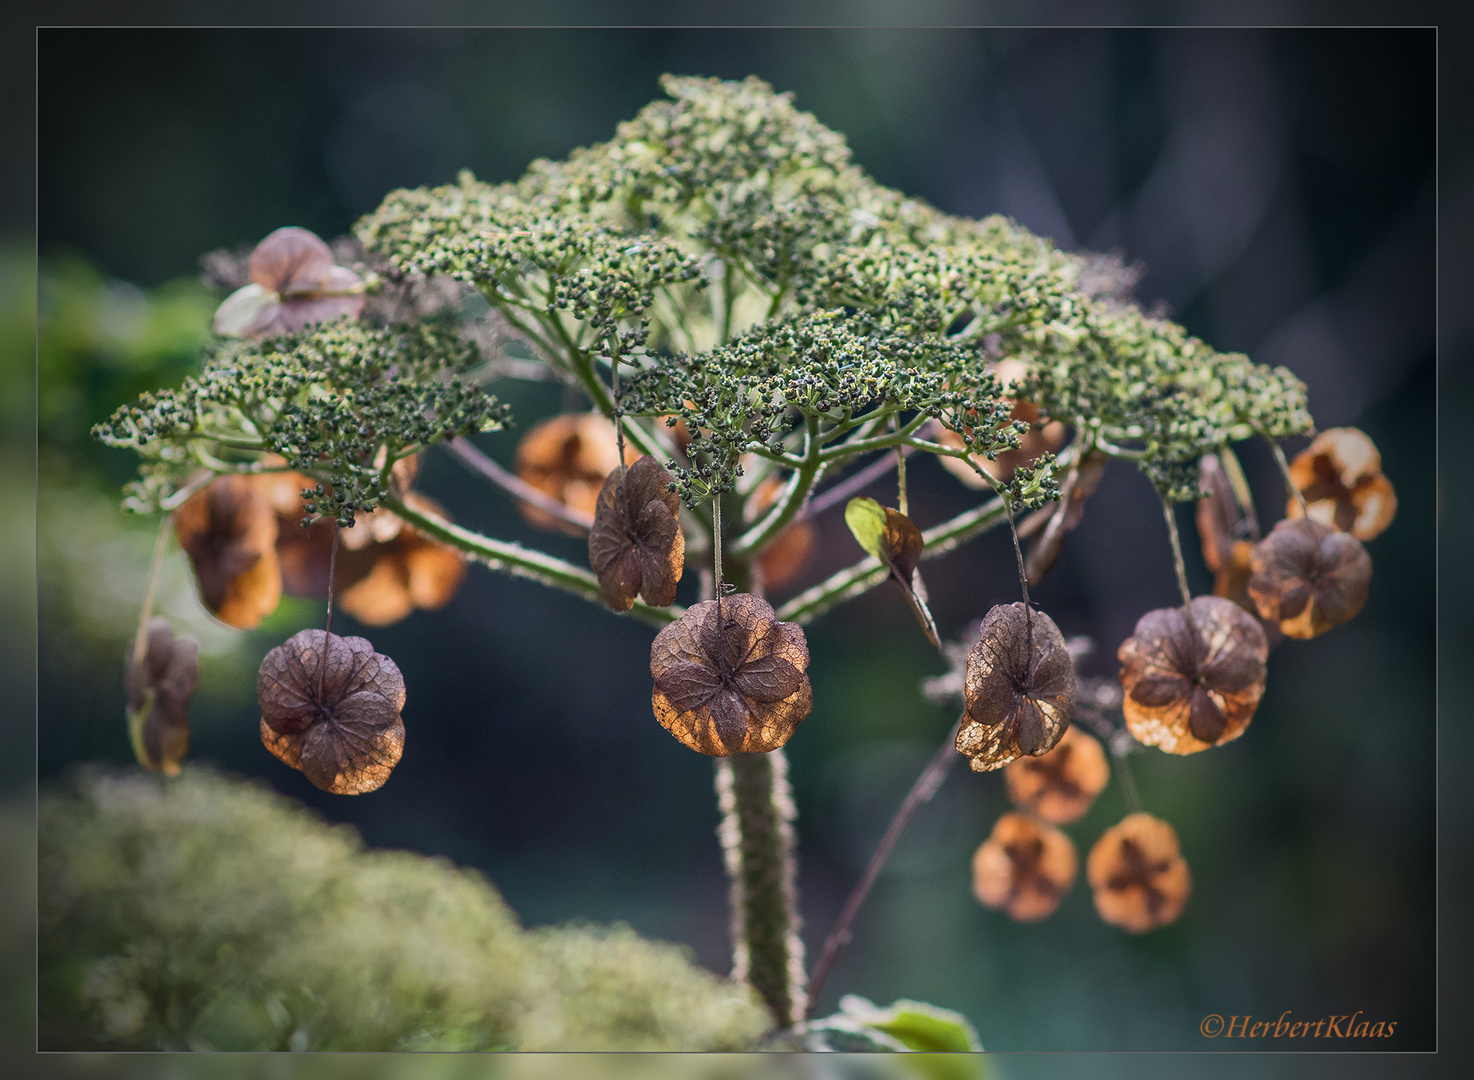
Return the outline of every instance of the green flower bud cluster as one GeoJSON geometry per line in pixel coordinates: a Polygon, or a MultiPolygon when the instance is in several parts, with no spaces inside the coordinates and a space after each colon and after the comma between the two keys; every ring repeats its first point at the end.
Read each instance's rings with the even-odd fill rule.
{"type": "Polygon", "coordinates": [[[223,342],[211,348],[202,371],[175,390],[147,394],[94,429],[94,435],[108,445],[135,448],[145,460],[142,480],[132,488],[132,508],[153,511],[204,467],[219,472],[249,470],[270,453],[319,480],[310,514],[337,517],[345,527],[352,525],[354,512],[373,510],[388,493],[388,473],[395,460],[450,436],[495,429],[507,419],[506,408],[467,377],[481,362],[478,352],[452,327],[433,323],[384,329],[337,322],[302,334],[245,342],[223,342]]]}

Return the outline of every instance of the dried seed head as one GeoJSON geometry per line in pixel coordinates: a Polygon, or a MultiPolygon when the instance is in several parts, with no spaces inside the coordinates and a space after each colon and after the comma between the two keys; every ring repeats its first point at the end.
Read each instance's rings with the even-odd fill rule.
{"type": "Polygon", "coordinates": [[[249,258],[250,283],[235,291],[218,307],[213,325],[217,334],[239,337],[261,337],[301,331],[311,325],[329,322],[339,318],[357,319],[365,302],[360,275],[345,267],[337,266],[329,246],[306,228],[286,227],[275,230],[258,245],[249,258]]]}
{"type": "Polygon", "coordinates": [[[1128,727],[1139,742],[1176,754],[1194,753],[1237,738],[1249,724],[1265,686],[1268,644],[1258,621],[1233,602],[1217,597],[1197,597],[1191,603],[1191,622],[1182,608],[1159,609],[1147,613],[1137,622],[1134,633],[1118,649],[1123,697],[1122,707],[1128,727]]]}
{"type": "Polygon", "coordinates": [[[1109,779],[1109,766],[1101,743],[1078,727],[1070,726],[1053,749],[1039,757],[1026,757],[1015,760],[1005,768],[1005,777],[1010,798],[1018,805],[1055,824],[1067,824],[1077,820],[1086,813],[1109,779]]]}
{"type": "MultiPolygon", "coordinates": [[[[399,621],[417,609],[439,609],[454,597],[467,572],[460,552],[420,532],[388,510],[358,515],[353,528],[342,531],[336,576],[339,607],[365,625],[382,626],[399,621]]],[[[442,518],[449,517],[435,501],[410,490],[402,497],[406,506],[442,518]]]]}
{"type": "Polygon", "coordinates": [[[796,624],[778,621],[771,606],[753,594],[739,593],[722,599],[698,603],[656,635],[651,652],[651,671],[655,682],[652,703],[658,721],[688,747],[710,756],[767,752],[784,745],[812,708],[812,692],[806,669],[810,658],[802,629],[796,624]]]}
{"type": "Polygon", "coordinates": [[[989,837],[975,852],[972,863],[974,896],[986,907],[1003,910],[1016,921],[1025,922],[1042,920],[1054,912],[1073,883],[1078,869],[1078,858],[1073,842],[1059,829],[1021,813],[1006,813],[998,819],[989,837]]]}
{"type": "Polygon", "coordinates": [[[956,740],[956,749],[969,757],[972,770],[981,772],[1001,768],[1023,755],[1042,756],[1060,741],[1073,716],[1076,696],[1075,671],[1062,635],[1053,620],[1039,610],[1027,611],[1023,603],[994,606],[982,620],[980,639],[968,653],[965,687],[966,714],[956,740]]]}
{"type": "Polygon", "coordinates": [[[230,475],[219,478],[185,502],[174,515],[177,539],[192,561],[203,603],[221,621],[241,629],[252,629],[277,607],[281,593],[281,578],[275,550],[278,528],[276,512],[248,476],[230,475]]]}
{"type": "Polygon", "coordinates": [[[1140,933],[1173,923],[1183,910],[1191,890],[1191,875],[1180,851],[1177,835],[1170,824],[1140,811],[1130,815],[1104,833],[1091,850],[1087,862],[1087,877],[1093,890],[1096,909],[1103,920],[1133,933],[1140,933]]]}
{"type": "MultiPolygon", "coordinates": [[[[815,533],[812,521],[802,520],[790,525],[764,548],[755,561],[755,566],[765,589],[777,589],[789,582],[806,568],[814,550],[815,533]]],[[[786,486],[781,478],[770,474],[755,489],[748,504],[748,518],[754,521],[771,506],[786,486]]]]}
{"type": "Polygon", "coordinates": [[[1323,432],[1290,464],[1291,479],[1306,501],[1306,512],[1302,512],[1298,499],[1288,500],[1286,514],[1292,520],[1304,516],[1364,540],[1370,540],[1386,529],[1396,515],[1397,501],[1393,486],[1382,473],[1380,454],[1371,439],[1356,428],[1334,428],[1323,432]]]}
{"type": "MultiPolygon", "coordinates": [[[[600,489],[605,480],[620,463],[613,423],[600,413],[575,413],[554,416],[535,425],[525,434],[518,446],[515,463],[516,473],[523,481],[572,508],[594,515],[600,489]]],[[[580,535],[577,529],[530,504],[518,503],[524,518],[533,526],[580,535]]],[[[627,442],[624,465],[632,465],[640,453],[627,442]]]]}
{"type": "Polygon", "coordinates": [[[1254,617],[1264,632],[1268,648],[1272,650],[1282,641],[1284,636],[1277,622],[1262,618],[1254,601],[1249,593],[1248,585],[1252,572],[1252,554],[1255,546],[1254,542],[1247,540],[1237,540],[1230,546],[1226,560],[1215,573],[1214,595],[1230,600],[1254,617]]]}
{"type": "Polygon", "coordinates": [[[666,489],[673,482],[670,473],[654,458],[646,455],[631,466],[611,472],[600,490],[589,540],[590,561],[608,606],[615,611],[628,611],[638,595],[654,607],[673,604],[684,566],[685,540],[678,520],[679,496],[666,489]]]}
{"type": "Polygon", "coordinates": [[[142,720],[138,744],[140,763],[153,770],[176,776],[188,748],[190,732],[187,708],[198,686],[198,647],[193,640],[175,638],[168,619],[161,616],[149,620],[144,657],[140,663],[135,659],[134,646],[130,642],[126,670],[126,689],[131,729],[137,721],[137,716],[147,705],[149,712],[142,720]]]}
{"type": "Polygon", "coordinates": [[[391,658],[377,653],[366,639],[328,634],[318,629],[302,631],[267,654],[259,671],[257,693],[262,714],[261,735],[265,747],[286,764],[302,771],[315,786],[336,794],[359,794],[375,790],[384,783],[402,755],[405,731],[400,715],[406,698],[403,677],[391,658]]]}
{"type": "Polygon", "coordinates": [[[1349,533],[1337,531],[1317,521],[1303,519],[1279,522],[1271,534],[1253,548],[1248,591],[1263,618],[1276,622],[1287,637],[1307,640],[1347,621],[1357,614],[1367,599],[1373,563],[1361,542],[1349,533]]]}

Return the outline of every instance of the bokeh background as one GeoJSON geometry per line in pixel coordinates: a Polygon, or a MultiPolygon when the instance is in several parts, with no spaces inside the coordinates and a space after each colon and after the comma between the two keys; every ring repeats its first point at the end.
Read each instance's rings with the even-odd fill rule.
{"type": "MultiPolygon", "coordinates": [[[[394,187],[448,181],[461,166],[490,181],[516,178],[530,160],[600,140],[657,93],[661,72],[762,77],[849,138],[857,161],[878,179],[958,214],[1006,213],[1069,249],[1115,250],[1146,267],[1137,292],[1211,343],[1299,373],[1320,426],[1359,425],[1377,441],[1402,503],[1397,522],[1370,546],[1376,569],[1370,602],[1357,620],[1319,640],[1280,647],[1255,724],[1235,744],[1184,760],[1147,752],[1132,758],[1146,808],[1176,824],[1197,886],[1176,926],[1134,939],[1098,922],[1082,881],[1051,920],[1026,928],[979,907],[968,892],[968,858],[1006,805],[1000,777],[956,771],[915,821],[867,905],[818,1007],[830,1012],[841,993],[922,998],[967,1013],[990,1049],[1224,1049],[1197,1034],[1205,1013],[1316,1017],[1357,1011],[1398,1024],[1381,1049],[1431,1049],[1434,1043],[1434,35],[1431,30],[997,31],[857,30],[49,31],[39,34],[40,538],[39,770],[43,784],[79,761],[127,762],[120,655],[137,613],[153,528],[116,510],[132,458],[92,444],[87,428],[144,388],[176,383],[193,363],[218,299],[196,280],[201,252],[253,242],[284,223],[336,236],[394,187]]],[[[710,762],[678,746],[649,714],[648,629],[528,584],[474,569],[453,605],[369,635],[406,672],[408,752],[384,790],[355,800],[324,795],[266,754],[257,737],[253,669],[267,648],[322,616],[318,604],[289,604],[252,635],[214,626],[193,601],[184,563],[171,562],[163,608],[201,637],[205,679],[194,709],[193,755],[271,784],[360,829],[370,844],[440,854],[486,871],[526,923],[623,920],[648,936],[684,942],[714,971],[730,965],[710,762]]],[[[799,812],[802,905],[812,955],[898,801],[954,718],[919,695],[919,680],[943,669],[896,595],[882,589],[810,627],[816,708],[789,746],[799,812]]],[[[1097,640],[1089,672],[1111,674],[1115,648],[1145,610],[1174,602],[1169,549],[1149,484],[1114,465],[1037,599],[1066,632],[1097,640]]],[[[925,567],[939,627],[950,637],[1017,590],[1005,538],[989,535],[925,567]]],[[[502,496],[432,453],[421,485],[467,524],[578,560],[579,544],[530,530],[502,496]]],[[[933,462],[911,461],[912,514],[928,526],[976,501],[933,462]]],[[[834,515],[799,589],[860,555],[834,515]]],[[[1264,449],[1242,450],[1266,522],[1283,514],[1281,488],[1264,449]]],[[[525,425],[567,404],[546,385],[499,386],[525,425]]],[[[1115,785],[1070,832],[1083,851],[1126,810],[1115,785]]],[[[505,464],[517,435],[481,440],[505,464]]],[[[1200,591],[1211,581],[1192,550],[1189,575],[1200,591]]]]}

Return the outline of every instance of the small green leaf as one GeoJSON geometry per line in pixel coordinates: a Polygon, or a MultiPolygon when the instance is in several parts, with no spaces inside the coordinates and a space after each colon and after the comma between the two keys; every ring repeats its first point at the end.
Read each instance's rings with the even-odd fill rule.
{"type": "Polygon", "coordinates": [[[889,565],[890,561],[886,552],[887,511],[877,500],[865,497],[855,497],[848,502],[845,513],[846,524],[863,549],[876,558],[889,565]]]}
{"type": "MultiPolygon", "coordinates": [[[[902,999],[883,1009],[859,995],[846,995],[840,1001],[840,1013],[803,1024],[799,1038],[804,1049],[821,1051],[910,1052],[929,1054],[976,1054],[983,1049],[974,1027],[959,1013],[922,1002],[902,999]]],[[[985,1060],[974,1056],[962,1058],[938,1056],[911,1060],[917,1067],[909,1071],[936,1080],[973,1080],[988,1075],[985,1060]]]]}

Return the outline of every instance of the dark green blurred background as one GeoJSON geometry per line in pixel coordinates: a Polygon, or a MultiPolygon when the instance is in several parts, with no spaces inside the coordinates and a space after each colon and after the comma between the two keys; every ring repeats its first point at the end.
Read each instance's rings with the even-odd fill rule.
{"type": "MultiPolygon", "coordinates": [[[[39,32],[39,234],[42,270],[39,766],[43,782],[79,760],[130,760],[122,719],[121,652],[141,589],[153,523],[128,520],[113,507],[133,460],[90,443],[86,429],[136,392],[187,372],[216,300],[194,281],[199,254],[296,223],[333,237],[395,186],[448,181],[461,166],[491,181],[516,178],[530,160],[603,139],[654,95],[661,72],[763,77],[850,139],[857,161],[879,179],[959,214],[1007,213],[1068,248],[1114,249],[1147,265],[1139,292],[1214,345],[1297,371],[1321,427],[1355,423],[1376,439],[1402,502],[1398,520],[1370,548],[1376,568],[1369,605],[1354,622],[1314,642],[1285,644],[1272,657],[1268,691],[1249,733],[1230,746],[1183,760],[1149,752],[1133,758],[1146,807],[1176,824],[1196,882],[1193,900],[1177,926],[1132,939],[1097,921],[1082,881],[1051,920],[1025,928],[978,906],[969,894],[967,860],[1005,806],[1001,777],[956,772],[911,826],[818,1005],[829,1012],[842,992],[923,998],[968,1014],[990,1049],[1225,1049],[1197,1033],[1204,1014],[1363,1014],[1398,1024],[1379,1049],[1430,1049],[1434,1041],[1434,37],[1432,31],[114,31],[39,32]]],[[[474,567],[452,606],[369,635],[402,666],[409,687],[407,755],[384,790],[355,800],[321,794],[259,746],[251,671],[265,650],[321,615],[314,604],[288,605],[263,631],[241,636],[204,626],[176,560],[165,606],[202,632],[206,680],[194,711],[194,755],[269,782],[361,830],[370,844],[437,853],[486,870],[524,921],[624,920],[648,936],[688,942],[705,965],[724,972],[730,962],[710,763],[672,741],[649,712],[648,628],[474,567]]],[[[895,593],[883,589],[810,627],[816,708],[789,745],[798,802],[806,941],[814,953],[886,820],[953,717],[920,697],[918,680],[942,669],[895,593]]],[[[1174,602],[1170,555],[1149,484],[1114,466],[1037,599],[1066,632],[1097,639],[1089,671],[1110,675],[1116,646],[1145,610],[1174,602]]],[[[939,626],[950,636],[1017,590],[1004,537],[987,536],[926,568],[939,626]]],[[[506,501],[437,453],[421,483],[464,523],[579,560],[580,544],[530,531],[506,501]]],[[[912,466],[912,514],[928,526],[976,501],[930,461],[912,466]]],[[[860,556],[838,519],[823,521],[819,558],[790,593],[860,556]]],[[[515,383],[502,390],[525,425],[563,406],[561,391],[515,383]]],[[[1243,452],[1266,521],[1283,512],[1269,455],[1252,445],[1243,452]]],[[[1125,809],[1114,785],[1071,832],[1083,852],[1125,809]]],[[[482,440],[505,463],[518,435],[482,440]]],[[[1194,550],[1188,572],[1199,590],[1210,582],[1194,550]]]]}

